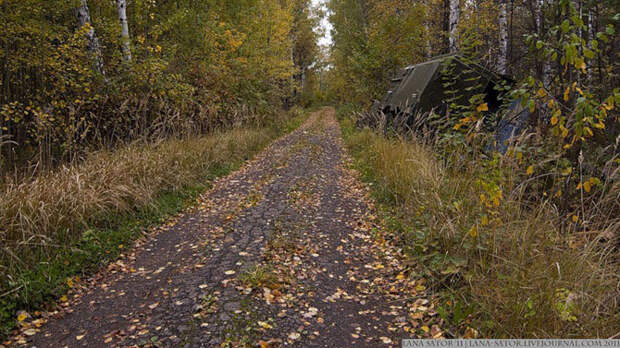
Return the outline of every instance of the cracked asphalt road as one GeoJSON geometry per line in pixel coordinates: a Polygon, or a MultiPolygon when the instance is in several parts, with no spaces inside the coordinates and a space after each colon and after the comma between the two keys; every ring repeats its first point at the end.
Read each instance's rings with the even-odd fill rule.
{"type": "Polygon", "coordinates": [[[348,347],[400,346],[400,338],[437,334],[438,328],[416,324],[424,317],[437,315],[425,297],[423,284],[404,276],[400,251],[382,237],[367,188],[358,181],[343,147],[339,128],[333,108],[325,108],[312,114],[298,130],[279,139],[239,170],[214,182],[213,188],[200,197],[196,205],[135,246],[125,257],[103,270],[73,295],[69,305],[54,316],[30,339],[27,345],[41,347],[119,346],[198,347],[348,347]]]}

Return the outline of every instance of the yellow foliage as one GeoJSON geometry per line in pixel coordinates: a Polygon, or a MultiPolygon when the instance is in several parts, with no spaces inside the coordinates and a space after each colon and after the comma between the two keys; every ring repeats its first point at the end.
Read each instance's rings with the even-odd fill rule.
{"type": "Polygon", "coordinates": [[[469,233],[470,237],[474,238],[478,236],[478,230],[476,226],[475,225],[471,227],[468,233],[469,233]]]}
{"type": "Polygon", "coordinates": [[[531,165],[527,168],[526,173],[528,175],[532,175],[534,172],[534,167],[535,166],[531,165]]]}

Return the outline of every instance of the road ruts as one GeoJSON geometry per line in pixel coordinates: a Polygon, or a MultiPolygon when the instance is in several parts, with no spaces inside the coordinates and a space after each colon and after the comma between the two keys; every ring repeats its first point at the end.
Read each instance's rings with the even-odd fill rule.
{"type": "Polygon", "coordinates": [[[413,335],[404,331],[411,306],[389,291],[395,288],[387,279],[394,278],[400,267],[398,250],[377,239],[372,206],[365,187],[359,183],[350,169],[333,109],[325,108],[312,114],[300,128],[275,142],[238,171],[216,181],[211,189],[202,196],[194,207],[159,229],[124,257],[92,278],[89,286],[73,294],[70,304],[41,327],[39,333],[29,338],[28,345],[39,347],[124,346],[193,347],[350,347],[400,346],[400,338],[413,335]]]}

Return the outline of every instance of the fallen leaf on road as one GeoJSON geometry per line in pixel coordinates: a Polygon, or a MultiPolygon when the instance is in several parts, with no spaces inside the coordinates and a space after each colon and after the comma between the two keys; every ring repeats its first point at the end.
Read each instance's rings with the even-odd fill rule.
{"type": "Polygon", "coordinates": [[[34,328],[30,328],[30,329],[25,330],[23,333],[28,336],[32,336],[36,334],[36,330],[34,328]]]}

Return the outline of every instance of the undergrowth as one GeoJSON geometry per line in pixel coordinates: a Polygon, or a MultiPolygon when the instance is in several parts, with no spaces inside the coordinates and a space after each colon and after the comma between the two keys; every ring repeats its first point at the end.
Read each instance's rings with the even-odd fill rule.
{"type": "MultiPolygon", "coordinates": [[[[620,280],[617,258],[617,238],[613,220],[605,231],[596,231],[598,236],[613,236],[610,238],[594,237],[586,231],[567,231],[555,222],[563,220],[549,201],[527,202],[512,194],[496,198],[502,202],[496,204],[488,186],[480,182],[500,182],[504,192],[515,192],[518,185],[508,180],[510,174],[492,163],[492,158],[456,167],[450,165],[432,149],[413,140],[385,137],[368,130],[356,129],[349,109],[341,108],[339,115],[345,141],[364,180],[372,183],[374,195],[382,207],[384,225],[401,245],[413,262],[414,273],[430,281],[433,291],[440,291],[442,304],[438,311],[446,325],[446,330],[454,336],[476,337],[547,338],[614,337],[620,330],[618,285],[620,280]]],[[[459,153],[454,151],[450,156],[459,157],[459,153]]]]}
{"type": "Polygon", "coordinates": [[[292,117],[282,117],[261,128],[239,128],[195,138],[166,140],[153,144],[135,143],[114,151],[101,151],[92,153],[82,162],[64,166],[55,171],[18,181],[7,179],[0,183],[0,275],[0,336],[7,335],[14,326],[17,310],[39,310],[44,304],[66,292],[75,277],[87,275],[109,261],[117,258],[120,253],[152,226],[160,223],[169,216],[181,211],[209,186],[211,180],[229,173],[263,148],[273,139],[298,127],[306,116],[297,109],[291,113],[292,117]]]}

